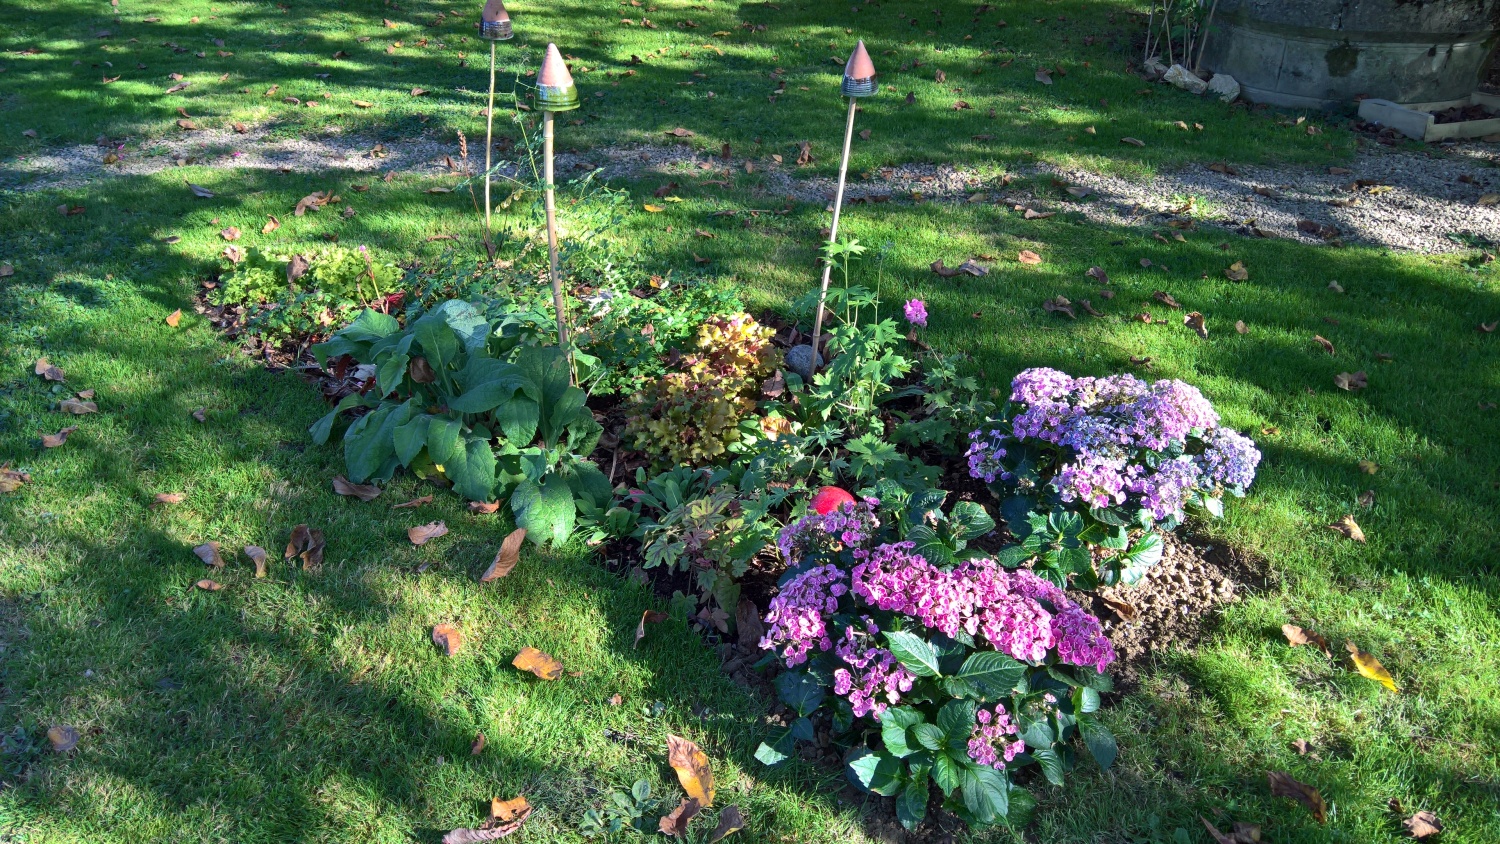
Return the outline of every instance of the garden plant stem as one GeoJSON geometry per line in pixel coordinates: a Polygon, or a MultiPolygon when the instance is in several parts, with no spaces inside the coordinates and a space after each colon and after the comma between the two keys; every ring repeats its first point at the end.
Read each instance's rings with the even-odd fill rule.
{"type": "Polygon", "coordinates": [[[491,41],[490,80],[487,114],[484,199],[485,203],[485,223],[486,243],[491,240],[491,161],[493,146],[493,111],[495,98],[496,76],[496,43],[491,41]]]}
{"type": "MultiPolygon", "coordinates": [[[[857,107],[856,98],[849,97],[848,113],[835,199],[828,243],[831,245],[836,243],[838,227],[844,192],[854,124],[857,107]]],[[[830,260],[825,256],[811,345],[812,350],[810,371],[816,373],[824,311],[824,302],[830,280],[832,264],[830,260]]]]}
{"type": "Polygon", "coordinates": [[[554,116],[551,111],[543,112],[543,121],[545,201],[545,211],[548,240],[550,279],[558,329],[559,345],[567,356],[571,367],[572,358],[565,316],[565,306],[559,270],[557,230],[555,207],[554,164],[554,116]]]}

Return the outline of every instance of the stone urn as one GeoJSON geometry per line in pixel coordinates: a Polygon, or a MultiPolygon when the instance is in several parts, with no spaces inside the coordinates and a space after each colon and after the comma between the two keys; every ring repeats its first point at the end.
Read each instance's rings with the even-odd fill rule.
{"type": "Polygon", "coordinates": [[[1205,48],[1203,67],[1235,77],[1246,99],[1281,106],[1327,108],[1351,104],[1359,95],[1403,103],[1465,100],[1477,88],[1500,31],[1500,0],[1219,0],[1205,48]]]}

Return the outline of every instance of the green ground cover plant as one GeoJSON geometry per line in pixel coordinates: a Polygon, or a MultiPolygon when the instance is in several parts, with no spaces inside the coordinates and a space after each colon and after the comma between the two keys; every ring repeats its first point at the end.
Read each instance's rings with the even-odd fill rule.
{"type": "MultiPolygon", "coordinates": [[[[35,842],[175,840],[185,835],[247,841],[427,841],[482,819],[495,792],[525,793],[538,809],[514,840],[571,840],[585,819],[643,780],[667,804],[679,790],[662,752],[669,735],[691,735],[711,755],[721,800],[744,809],[743,840],[859,840],[883,803],[839,800],[843,774],[793,758],[768,770],[753,757],[766,734],[763,705],[726,677],[681,612],[631,645],[641,613],[664,606],[645,590],[601,569],[581,542],[523,552],[513,574],[493,584],[476,583],[513,521],[467,512],[455,494],[397,511],[433,489],[402,474],[369,503],[334,494],[328,483],[346,468],[340,448],[312,445],[306,430],[330,409],[295,374],[271,372],[218,335],[192,305],[221,263],[224,225],[250,232],[241,243],[295,254],[339,238],[430,269],[474,262],[481,236],[466,195],[424,193],[453,182],[398,173],[389,183],[333,168],[323,173],[234,172],[193,166],[44,192],[5,192],[0,211],[0,397],[0,456],[16,489],[0,495],[2,831],[35,842]],[[329,546],[316,572],[276,563],[261,581],[242,558],[211,576],[223,590],[196,589],[206,570],[190,549],[207,540],[273,549],[300,523],[322,526],[329,546]],[[357,182],[359,215],[285,217],[304,195],[357,182]],[[506,664],[522,646],[540,647],[583,675],[542,683],[506,664]],[[432,647],[432,626],[453,623],[468,642],[453,658],[432,647]],[[451,535],[413,546],[406,530],[438,519],[451,535]],[[77,748],[53,752],[47,729],[75,725],[77,748]],[[60,407],[93,400],[99,412],[74,416],[60,407]],[[32,374],[43,356],[65,380],[32,374]],[[58,448],[40,439],[76,424],[58,448]],[[268,213],[285,225],[258,236],[268,213]]],[[[965,836],[982,841],[1210,841],[1199,820],[1257,822],[1275,842],[1400,841],[1403,815],[1429,809],[1443,818],[1442,840],[1485,844],[1498,836],[1499,612],[1488,514],[1497,511],[1494,335],[1475,328],[1500,316],[1495,270],[1464,252],[1436,257],[1243,238],[1201,225],[1173,243],[1066,214],[1035,221],[993,204],[895,203],[859,206],[843,223],[863,244],[892,244],[882,268],[886,301],[924,300],[930,319],[918,337],[958,364],[923,363],[930,396],[950,377],[998,388],[1027,367],[1186,380],[1265,452],[1252,494],[1218,521],[1188,526],[1255,555],[1270,575],[1193,649],[1160,654],[1098,715],[1120,746],[1109,771],[1082,764],[1060,785],[1027,782],[1038,803],[1023,833],[1001,827],[965,836]],[[1289,647],[1279,628],[1292,622],[1375,655],[1394,677],[1395,693],[1314,647],[1289,647]],[[1315,786],[1327,802],[1326,823],[1266,787],[1269,770],[1315,786]],[[994,254],[989,275],[941,280],[928,264],[994,254]],[[1042,306],[1052,296],[1094,300],[1103,316],[1070,320],[1042,306]],[[1157,290],[1206,316],[1208,338],[1189,330],[1157,290]],[[1107,269],[1115,298],[1102,303],[1092,267],[1107,269]],[[1335,380],[1360,370],[1368,386],[1346,391],[1335,380]],[[1328,526],[1355,519],[1362,543],[1328,526]],[[1021,248],[1043,257],[1035,266],[1009,260],[1021,248]],[[1243,282],[1223,276],[1236,260],[1249,269],[1243,282]]],[[[478,58],[409,59],[400,67],[340,68],[324,81],[298,63],[369,47],[385,27],[362,7],[186,3],[121,14],[224,21],[225,33],[92,36],[112,21],[89,5],[7,6],[0,87],[8,127],[36,126],[39,137],[5,133],[1,155],[33,154],[51,142],[174,128],[176,96],[94,82],[98,54],[125,71],[138,61],[112,53],[175,40],[197,68],[189,113],[217,122],[276,114],[276,133],[331,127],[394,133],[444,125],[473,131],[478,58]],[[381,109],[290,106],[262,92],[296,75],[312,91],[381,103],[381,109]],[[354,46],[283,38],[296,12],[310,34],[342,14],[354,46]],[[256,75],[214,88],[236,58],[256,75]],[[424,74],[449,60],[453,92],[424,74]],[[241,49],[229,27],[265,47],[241,49]]],[[[1334,160],[1353,144],[1333,128],[1317,138],[1161,89],[1147,96],[1116,66],[1090,58],[1069,30],[1120,14],[1122,6],[1054,3],[1035,32],[1033,4],[999,4],[1000,38],[1031,52],[1002,69],[998,54],[977,78],[1006,81],[938,122],[900,105],[906,82],[869,103],[874,134],[856,162],[1046,158],[1138,173],[1176,161],[1334,160]],[[1120,146],[1086,105],[1103,97],[1119,132],[1147,139],[1146,148],[1120,146]],[[1157,143],[1177,117],[1206,124],[1192,145],[1157,143]],[[989,100],[998,106],[993,142],[968,141],[989,100]],[[1101,132],[1069,142],[1057,126],[1078,117],[1101,132]],[[1043,87],[1025,59],[1069,70],[1043,87]]],[[[781,145],[831,132],[815,91],[831,90],[849,26],[918,30],[963,56],[965,27],[906,24],[948,4],[813,25],[820,8],[793,2],[781,11],[819,36],[773,29],[773,11],[757,6],[678,11],[700,28],[621,26],[616,14],[562,7],[529,12],[643,57],[669,40],[681,48],[654,61],[677,75],[626,77],[571,127],[579,143],[650,137],[694,118],[695,144],[781,145]],[[695,42],[717,43],[763,97],[775,67],[800,68],[760,129],[728,88],[690,76],[713,52],[695,42]],[[778,41],[765,56],[712,36],[742,16],[778,41]],[[650,96],[626,100],[629,81],[649,82],[650,96]]],[[[764,174],[738,173],[725,185],[686,183],[661,213],[638,211],[662,180],[633,181],[620,239],[649,246],[640,275],[706,273],[733,287],[746,311],[791,314],[814,278],[823,203],[791,203],[786,214],[712,216],[719,211],[765,207],[764,174]]],[[[924,64],[904,72],[923,103],[939,88],[913,45],[890,57],[924,64]]],[[[702,318],[679,326],[684,343],[702,318]]]]}

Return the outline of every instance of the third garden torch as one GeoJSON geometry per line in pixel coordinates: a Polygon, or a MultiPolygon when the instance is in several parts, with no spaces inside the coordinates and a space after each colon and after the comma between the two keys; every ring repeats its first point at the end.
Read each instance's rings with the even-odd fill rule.
{"type": "MultiPolygon", "coordinates": [[[[839,221],[845,186],[858,98],[873,95],[878,89],[875,79],[876,73],[866,47],[861,39],[845,65],[840,94],[848,98],[847,120],[829,238],[830,245],[836,242],[839,221]]],[[[810,370],[816,372],[824,311],[824,302],[830,280],[832,262],[825,259],[821,280],[820,291],[812,338],[810,370]]]]}
{"type": "Polygon", "coordinates": [[[512,39],[513,35],[510,17],[501,0],[488,0],[481,13],[480,37],[491,42],[490,81],[487,120],[484,193],[486,237],[488,243],[491,229],[491,159],[493,147],[493,115],[496,81],[496,42],[512,39]]]}
{"type": "Polygon", "coordinates": [[[559,334],[559,345],[571,359],[565,313],[564,299],[558,264],[558,246],[554,189],[554,113],[579,108],[579,100],[575,83],[556,45],[549,43],[537,77],[537,106],[543,113],[545,208],[550,267],[550,278],[559,334]]]}

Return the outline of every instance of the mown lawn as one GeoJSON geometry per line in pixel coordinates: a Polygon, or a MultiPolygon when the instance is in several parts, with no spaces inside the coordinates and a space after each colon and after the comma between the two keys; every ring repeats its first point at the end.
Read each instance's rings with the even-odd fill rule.
{"type": "MultiPolygon", "coordinates": [[[[449,494],[413,512],[389,507],[430,491],[407,477],[367,504],[332,494],[341,452],[311,445],[304,430],[326,407],[294,373],[269,374],[191,313],[192,296],[214,265],[224,225],[242,228],[245,245],[367,243],[388,256],[438,261],[449,244],[424,239],[447,232],[472,252],[478,231],[466,194],[424,194],[428,180],[221,171],[189,167],[67,191],[0,196],[0,263],[15,266],[0,292],[0,459],[32,473],[32,483],[0,499],[0,634],[1,832],[24,841],[436,841],[441,830],[481,820],[489,797],[525,793],[540,809],[513,841],[570,840],[583,811],[641,776],[675,794],[664,736],[688,734],[710,751],[723,797],[746,810],[745,841],[858,841],[859,807],[837,803],[840,774],[798,767],[771,773],[753,761],[762,707],[718,673],[716,655],[678,620],[658,627],[633,650],[634,624],[652,597],[600,568],[582,546],[526,555],[508,579],[476,584],[509,522],[471,515],[449,494]],[[212,594],[192,587],[206,573],[190,547],[208,540],[280,550],[292,526],[305,522],[328,533],[328,559],[309,574],[277,561],[261,582],[237,556],[212,594]],[[508,666],[522,645],[543,648],[582,675],[545,685],[508,666]],[[287,217],[299,197],[334,185],[360,213],[287,217]],[[100,414],[72,418],[51,408],[77,389],[97,389],[100,414]],[[428,637],[439,622],[456,624],[468,641],[458,657],[442,657],[428,637]],[[83,733],[74,755],[53,755],[43,733],[65,722],[83,733]],[[405,528],[442,518],[453,532],[420,548],[407,542],[405,528]],[[60,388],[30,374],[43,354],[68,373],[60,388]],[[80,425],[61,449],[41,450],[41,434],[80,425]],[[183,504],[151,508],[156,492],[184,492],[183,504]],[[268,212],[286,224],[271,236],[258,234],[268,212]],[[64,200],[88,206],[79,216],[57,215],[64,200]],[[214,199],[194,198],[183,182],[208,186],[214,199]]],[[[1065,789],[1037,788],[1043,804],[1024,841],[1090,842],[1208,841],[1196,816],[1261,823],[1270,842],[1399,841],[1403,832],[1387,801],[1439,814],[1445,842],[1500,840],[1500,588],[1495,569],[1500,341],[1474,327],[1500,318],[1495,264],[1242,238],[1207,226],[1164,244],[1144,228],[1103,228],[1070,214],[1033,222],[994,204],[891,203],[850,208],[844,230],[873,247],[888,242],[884,296],[927,300],[934,346],[966,352],[994,386],[1036,364],[1101,375],[1151,357],[1151,374],[1198,384],[1232,425],[1256,437],[1266,454],[1253,494],[1207,531],[1264,559],[1271,587],[1232,608],[1198,651],[1167,656],[1106,712],[1123,750],[1113,773],[1080,772],[1065,789]],[[1378,655],[1402,689],[1395,695],[1313,650],[1288,648],[1278,628],[1290,620],[1378,655]],[[1331,806],[1326,827],[1265,786],[1270,769],[1319,787],[1331,806]],[[992,255],[988,277],[941,280],[926,265],[992,255]],[[1070,321],[1041,309],[1053,295],[1090,300],[1106,316],[1070,321]],[[1207,341],[1150,297],[1159,289],[1207,317],[1207,341]],[[1324,527],[1349,513],[1369,539],[1355,544],[1324,527]],[[1335,374],[1368,371],[1367,390],[1339,391],[1335,374]],[[1084,270],[1099,265],[1117,296],[1104,302],[1084,270]],[[1231,284],[1222,271],[1244,261],[1250,279],[1231,284]],[[1013,260],[1023,247],[1043,255],[1035,268],[1013,260]]],[[[705,145],[793,142],[837,132],[837,102],[814,102],[792,76],[782,102],[743,109],[734,88],[676,85],[733,57],[760,89],[778,61],[827,91],[856,23],[890,39],[940,40],[961,54],[967,7],[944,3],[945,26],[908,28],[896,13],[932,15],[922,3],[891,3],[819,23],[821,4],[785,2],[764,34],[733,29],[775,10],[717,2],[704,11],[662,2],[656,31],[619,25],[640,9],[565,5],[512,12],[560,21],[618,62],[662,43],[724,42],[682,60],[676,76],[627,76],[576,132],[579,144],[649,138],[683,124],[705,145]],[[786,58],[801,29],[813,30],[802,66],[786,58]]],[[[1351,145],[1336,131],[1314,138],[1163,90],[1135,100],[1121,50],[1086,60],[1074,22],[1124,20],[1121,4],[999,4],[1000,38],[1028,55],[963,95],[976,107],[941,119],[985,121],[986,102],[1046,107],[994,132],[1007,145],[1129,172],[1191,159],[1320,161],[1351,145]],[[1101,134],[1066,145],[1050,120],[1103,95],[1140,150],[1101,134]],[[1147,123],[1203,120],[1199,147],[1149,143],[1147,123]],[[1070,67],[1049,89],[1033,81],[1034,62],[1070,67]]],[[[661,214],[635,210],[622,233],[659,270],[716,272],[740,284],[755,308],[783,309],[810,284],[821,206],[795,203],[786,215],[709,217],[714,210],[770,207],[753,173],[720,188],[685,184],[661,214]]],[[[0,38],[5,125],[40,128],[36,142],[5,130],[0,154],[173,123],[173,98],[101,102],[67,52],[121,47],[133,30],[88,41],[103,6],[33,3],[0,38]],[[14,57],[30,43],[59,53],[14,57]]],[[[383,35],[382,14],[414,22],[459,5],[267,4],[220,3],[218,31],[168,37],[208,53],[189,113],[244,120],[238,94],[200,94],[221,72],[212,37],[283,89],[305,61],[341,47],[310,43],[339,19],[348,35],[383,35]]],[[[476,129],[478,67],[440,69],[449,56],[317,81],[343,98],[376,100],[384,110],[338,112],[255,103],[289,132],[335,124],[397,135],[432,127],[476,129]]],[[[872,101],[864,165],[901,160],[1017,161],[1011,146],[976,152],[954,128],[929,128],[895,94],[872,101]]],[[[124,20],[209,18],[208,3],[124,6],[124,20]]],[[[921,104],[939,96],[926,64],[910,73],[921,104]]],[[[638,208],[664,178],[629,184],[638,208]]],[[[1000,830],[980,840],[1024,840],[1000,830]]]]}

